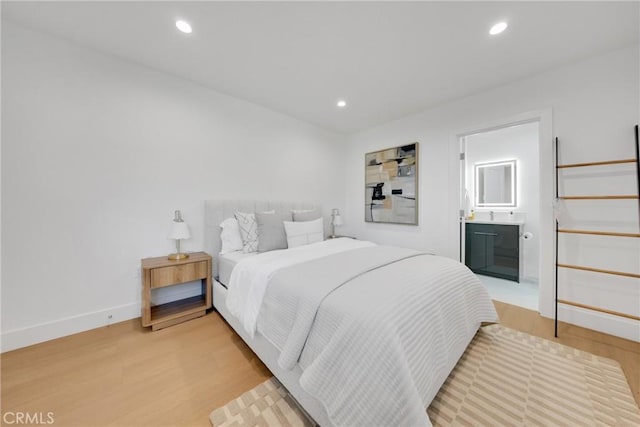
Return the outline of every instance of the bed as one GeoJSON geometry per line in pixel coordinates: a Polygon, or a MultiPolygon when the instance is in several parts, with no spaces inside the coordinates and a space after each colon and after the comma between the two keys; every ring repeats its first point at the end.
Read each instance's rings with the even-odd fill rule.
{"type": "MultiPolygon", "coordinates": [[[[426,409],[482,323],[497,321],[497,316],[486,290],[469,270],[456,261],[407,249],[386,247],[351,239],[333,239],[300,247],[272,251],[250,256],[222,257],[220,264],[214,262],[213,302],[216,309],[265,364],[310,416],[320,425],[430,425],[426,409]]],[[[206,201],[205,206],[205,248],[217,258],[220,251],[219,224],[237,210],[286,212],[295,209],[322,209],[311,204],[279,202],[227,201],[206,201]]]]}

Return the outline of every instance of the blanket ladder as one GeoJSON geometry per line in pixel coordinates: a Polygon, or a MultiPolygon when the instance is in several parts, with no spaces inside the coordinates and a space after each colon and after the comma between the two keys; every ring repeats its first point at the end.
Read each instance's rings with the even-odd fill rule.
{"type": "MultiPolygon", "coordinates": [[[[555,167],[556,171],[555,190],[556,201],[561,200],[638,200],[640,217],[640,146],[638,125],[635,125],[635,158],[616,160],[558,165],[558,138],[555,138],[555,167]],[[637,195],[605,195],[583,196],[559,196],[558,191],[560,178],[559,173],[560,169],[623,164],[636,163],[637,195]]],[[[558,269],[562,268],[628,277],[640,279],[640,274],[561,263],[558,259],[558,248],[559,234],[576,234],[600,236],[608,236],[630,238],[640,238],[640,233],[569,229],[559,228],[559,222],[556,216],[555,227],[555,302],[554,336],[558,338],[558,305],[563,304],[639,321],[640,317],[626,313],[615,311],[558,298],[558,269]]]]}

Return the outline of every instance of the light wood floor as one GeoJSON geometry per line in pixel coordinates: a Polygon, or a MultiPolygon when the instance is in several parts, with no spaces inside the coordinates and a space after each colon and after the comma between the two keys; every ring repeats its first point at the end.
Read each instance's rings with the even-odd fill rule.
{"type": "MultiPolygon", "coordinates": [[[[137,319],[59,339],[6,353],[1,356],[1,407],[3,415],[6,411],[54,412],[55,426],[210,426],[207,416],[210,412],[270,377],[270,373],[215,311],[204,317],[152,333],[142,328],[137,319]]],[[[558,342],[616,360],[622,365],[637,402],[640,402],[640,344],[570,325],[561,325],[558,342]]],[[[553,322],[525,309],[495,302],[502,325],[553,340],[553,322]]]]}

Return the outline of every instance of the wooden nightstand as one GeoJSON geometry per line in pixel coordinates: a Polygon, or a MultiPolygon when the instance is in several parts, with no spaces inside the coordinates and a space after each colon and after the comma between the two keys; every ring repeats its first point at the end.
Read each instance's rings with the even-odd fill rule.
{"type": "Polygon", "coordinates": [[[143,259],[141,263],[142,271],[142,326],[151,326],[153,331],[205,315],[207,309],[211,307],[212,301],[212,284],[211,280],[212,262],[211,256],[203,252],[190,253],[189,258],[181,260],[168,260],[166,256],[143,259]],[[202,294],[172,302],[151,307],[151,293],[153,289],[177,285],[199,279],[202,283],[202,294]]]}

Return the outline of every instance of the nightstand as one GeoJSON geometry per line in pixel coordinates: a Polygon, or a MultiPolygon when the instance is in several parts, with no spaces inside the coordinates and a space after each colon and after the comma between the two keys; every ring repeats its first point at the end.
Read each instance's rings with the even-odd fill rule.
{"type": "Polygon", "coordinates": [[[145,259],[141,260],[142,280],[142,326],[151,326],[154,331],[205,315],[207,309],[211,307],[212,301],[212,284],[211,280],[212,262],[211,256],[203,252],[190,253],[188,258],[180,260],[170,260],[165,256],[145,259]],[[151,295],[154,289],[177,285],[196,280],[201,280],[202,286],[202,295],[186,298],[161,305],[151,306],[151,295]]]}

